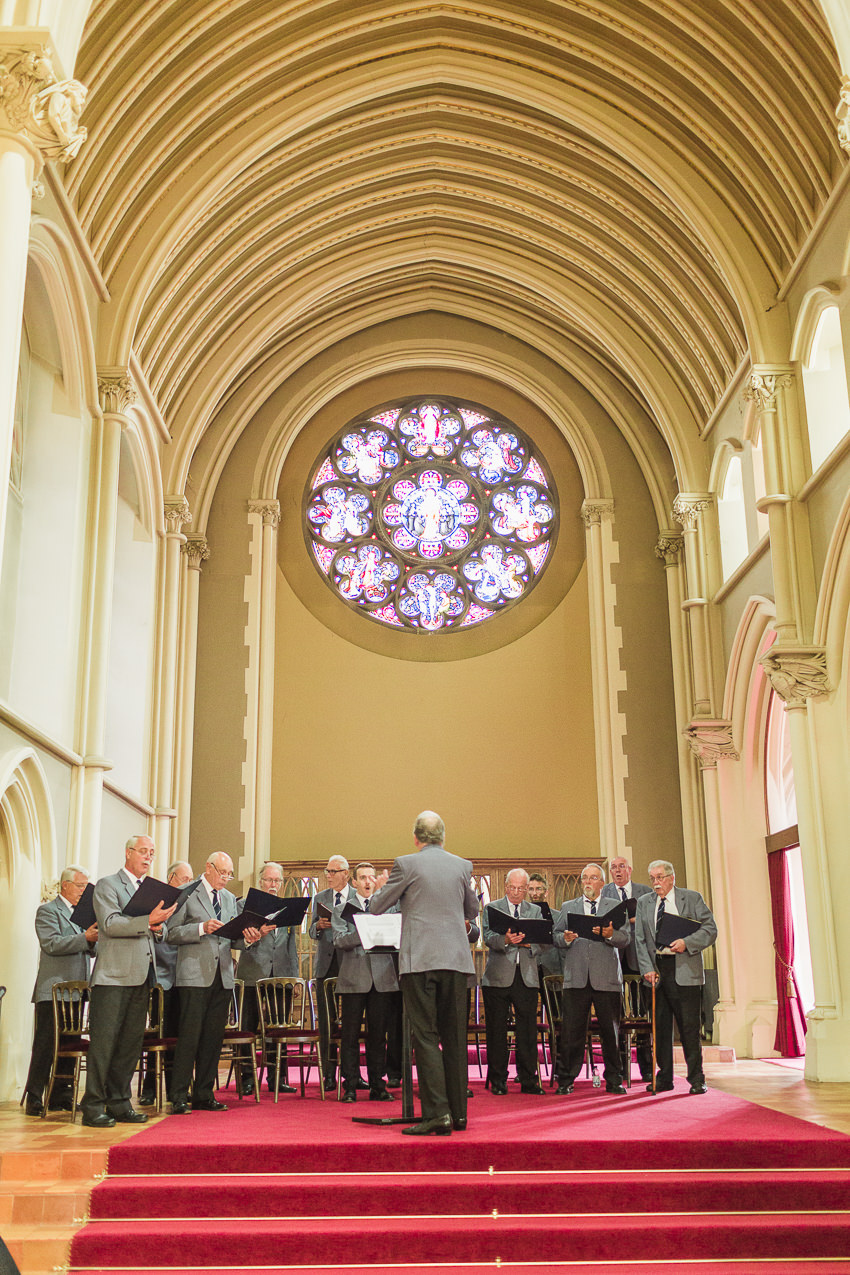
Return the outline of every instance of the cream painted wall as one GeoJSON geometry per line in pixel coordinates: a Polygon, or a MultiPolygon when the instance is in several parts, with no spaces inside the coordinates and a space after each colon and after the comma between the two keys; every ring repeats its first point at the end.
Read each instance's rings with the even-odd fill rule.
{"type": "Polygon", "coordinates": [[[499,650],[470,659],[433,663],[398,660],[366,651],[331,632],[304,607],[278,572],[274,768],[271,843],[274,856],[284,859],[321,858],[338,849],[350,859],[407,853],[414,816],[424,807],[438,810],[447,823],[449,847],[467,856],[537,857],[599,854],[591,689],[587,581],[585,568],[564,601],[531,632],[499,650]]]}

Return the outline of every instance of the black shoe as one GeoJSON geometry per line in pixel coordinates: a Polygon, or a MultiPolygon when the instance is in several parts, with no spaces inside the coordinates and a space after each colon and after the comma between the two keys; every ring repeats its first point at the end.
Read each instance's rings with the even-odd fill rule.
{"type": "Polygon", "coordinates": [[[574,1084],[571,1082],[562,1082],[557,1088],[556,1093],[558,1096],[562,1096],[574,1093],[574,1084]]]}
{"type": "Polygon", "coordinates": [[[689,1090],[689,1094],[693,1095],[698,1094],[704,1094],[708,1092],[707,1086],[704,1082],[694,1085],[692,1085],[689,1090]]]}
{"type": "Polygon", "coordinates": [[[325,1092],[329,1092],[335,1089],[337,1084],[336,1076],[325,1076],[323,1084],[325,1092]]]}
{"type": "Polygon", "coordinates": [[[156,1105],[156,1094],[154,1090],[149,1090],[145,1089],[139,1096],[138,1101],[139,1105],[146,1106],[156,1105]]]}
{"type": "MultiPolygon", "coordinates": [[[[674,1087],[673,1083],[665,1084],[657,1083],[655,1086],[655,1092],[657,1093],[673,1091],[674,1087]]],[[[653,1092],[653,1086],[651,1082],[646,1087],[647,1092],[653,1092]]]]}
{"type": "Polygon", "coordinates": [[[114,1114],[114,1120],[118,1123],[126,1123],[139,1124],[147,1122],[149,1118],[148,1114],[140,1112],[130,1109],[130,1110],[114,1114]]]}
{"type": "MultiPolygon", "coordinates": [[[[278,1084],[277,1091],[279,1093],[296,1093],[296,1088],[283,1081],[278,1084]]],[[[269,1092],[274,1093],[274,1084],[269,1084],[269,1092]]]]}
{"type": "Polygon", "coordinates": [[[614,1085],[606,1084],[606,1092],[611,1094],[624,1095],[627,1093],[626,1088],[621,1084],[614,1085]]]}
{"type": "Polygon", "coordinates": [[[467,1088],[467,1098],[469,1099],[474,1097],[475,1096],[472,1089],[471,1088],[467,1088]]]}
{"type": "Polygon", "coordinates": [[[113,1128],[116,1122],[114,1117],[105,1112],[94,1115],[89,1115],[83,1114],[81,1122],[83,1126],[95,1128],[113,1128]]]}
{"type": "Polygon", "coordinates": [[[424,1120],[403,1129],[401,1133],[411,1135],[450,1135],[454,1126],[450,1115],[446,1114],[428,1120],[424,1120]]]}
{"type": "Polygon", "coordinates": [[[452,1117],[452,1126],[454,1131],[465,1131],[467,1128],[467,1117],[459,1118],[452,1117]]]}
{"type": "Polygon", "coordinates": [[[241,1092],[243,1096],[253,1096],[255,1091],[254,1077],[250,1075],[241,1078],[241,1092]]]}
{"type": "Polygon", "coordinates": [[[377,1101],[394,1101],[395,1097],[385,1089],[378,1089],[374,1090],[370,1090],[369,1096],[370,1100],[377,1101]]]}
{"type": "Polygon", "coordinates": [[[525,1094],[540,1095],[545,1095],[545,1090],[538,1084],[534,1085],[521,1085],[521,1093],[525,1094]]]}
{"type": "Polygon", "coordinates": [[[506,1085],[504,1084],[491,1083],[490,1092],[495,1096],[506,1096],[508,1091],[506,1085]]]}
{"type": "Polygon", "coordinates": [[[360,1077],[359,1076],[355,1084],[355,1088],[358,1090],[364,1091],[369,1089],[369,1084],[360,1077]]]}
{"type": "Polygon", "coordinates": [[[192,1108],[186,1099],[172,1103],[171,1114],[182,1115],[188,1114],[191,1112],[192,1108]]]}
{"type": "Polygon", "coordinates": [[[63,1098],[51,1099],[48,1110],[51,1112],[64,1112],[71,1113],[74,1109],[73,1100],[69,1097],[63,1098]]]}
{"type": "Polygon", "coordinates": [[[402,1084],[402,1077],[393,1075],[386,1078],[386,1084],[388,1088],[399,1088],[402,1084]]]}
{"type": "Polygon", "coordinates": [[[210,1099],[202,1100],[192,1102],[192,1109],[196,1111],[198,1110],[214,1112],[219,1112],[228,1110],[228,1105],[214,1098],[210,1099]]]}
{"type": "Polygon", "coordinates": [[[32,1094],[27,1093],[25,1105],[25,1112],[28,1116],[41,1117],[44,1111],[44,1107],[40,1098],[32,1094]]]}
{"type": "Polygon", "coordinates": [[[357,1097],[355,1088],[346,1086],[343,1090],[340,1099],[341,1102],[348,1103],[352,1103],[357,1101],[357,1097]]]}

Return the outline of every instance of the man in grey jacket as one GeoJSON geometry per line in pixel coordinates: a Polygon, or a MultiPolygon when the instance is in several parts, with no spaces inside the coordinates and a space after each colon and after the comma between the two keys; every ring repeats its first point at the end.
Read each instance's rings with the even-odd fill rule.
{"type": "MultiPolygon", "coordinates": [[[[342,1003],[341,1022],[340,1064],[343,1082],[343,1102],[356,1102],[356,1083],[360,1076],[360,1026],[365,1012],[367,1029],[366,1060],[370,1100],[387,1101],[392,1098],[385,1084],[387,1034],[391,994],[398,991],[396,956],[391,953],[371,953],[364,949],[355,924],[341,916],[344,903],[334,910],[332,921],[333,936],[340,962],[336,988],[342,1003]]],[[[364,862],[355,867],[353,877],[355,894],[351,902],[362,911],[369,911],[376,881],[374,865],[364,862]]]]}
{"type": "MultiPolygon", "coordinates": [[[[41,1116],[43,1109],[42,1102],[51,1067],[54,1043],[52,989],[55,983],[71,981],[88,982],[91,960],[96,951],[97,929],[96,922],[84,931],[71,920],[71,914],[79,901],[88,882],[87,872],[79,865],[68,865],[61,874],[59,894],[52,901],[41,904],[36,912],[35,927],[40,949],[39,965],[32,1000],[35,1006],[35,1027],[30,1065],[26,1083],[26,1115],[41,1116]]],[[[50,1101],[50,1110],[71,1110],[70,1082],[66,1079],[54,1085],[50,1101]]]]}
{"type": "Polygon", "coordinates": [[[717,928],[711,912],[699,892],[676,887],[673,865],[669,861],[656,860],[649,864],[648,876],[654,892],[638,899],[635,932],[636,946],[640,970],[648,984],[656,984],[656,1055],[658,1067],[655,1092],[671,1091],[674,1087],[673,1062],[673,1021],[677,1024],[687,1067],[690,1094],[707,1093],[703,1068],[700,1038],[701,995],[704,978],[702,952],[716,940],[717,928]],[[656,941],[665,914],[677,915],[699,923],[699,928],[685,939],[676,939],[663,947],[656,941]]]}
{"type": "Polygon", "coordinates": [[[529,878],[525,869],[515,868],[507,873],[505,880],[505,896],[492,902],[485,910],[483,941],[489,952],[481,986],[484,1000],[489,1088],[493,1095],[507,1095],[508,1052],[507,1034],[509,1010],[514,1011],[516,1065],[522,1093],[541,1094],[537,1063],[538,960],[541,947],[525,944],[522,919],[542,919],[540,907],[525,900],[529,878]],[[488,921],[491,907],[515,918],[515,922],[504,935],[493,929],[488,921]]]}
{"type": "MultiPolygon", "coordinates": [[[[637,900],[643,895],[652,893],[651,886],[632,880],[633,868],[627,859],[619,855],[609,862],[611,881],[604,885],[601,897],[622,901],[637,900]]],[[[629,921],[630,941],[628,947],[620,950],[619,955],[623,974],[639,975],[635,938],[635,916],[631,916],[629,921]]],[[[636,1046],[636,1054],[641,1076],[645,1082],[652,1080],[652,1054],[651,1041],[648,1035],[641,1035],[636,1046]]],[[[633,990],[639,990],[640,1009],[649,1018],[650,997],[647,984],[642,980],[633,990]]],[[[623,1066],[631,1068],[630,1050],[629,1057],[623,1056],[623,1066]]]]}
{"type": "Polygon", "coordinates": [[[558,1095],[571,1093],[583,1063],[591,1006],[595,1009],[603,1055],[606,1092],[625,1095],[618,1044],[618,1030],[621,1012],[622,973],[616,949],[625,950],[629,941],[629,921],[616,930],[612,923],[605,924],[604,915],[617,905],[615,900],[601,898],[604,876],[598,864],[590,863],[581,872],[581,895],[563,905],[554,924],[553,933],[556,945],[565,949],[561,1040],[558,1095]],[[594,938],[581,937],[570,925],[570,918],[576,915],[601,918],[594,938]]]}
{"type": "MultiPolygon", "coordinates": [[[[309,935],[316,943],[313,971],[318,1007],[320,1042],[320,1051],[325,1061],[325,1089],[332,1090],[336,1084],[335,1058],[331,1056],[330,1027],[325,994],[325,980],[337,977],[339,969],[339,956],[334,946],[331,919],[319,915],[318,904],[322,905],[331,912],[350,899],[355,892],[349,883],[349,863],[343,855],[331,855],[324,872],[329,887],[317,893],[313,899],[309,935]]],[[[357,1083],[357,1088],[367,1088],[361,1077],[357,1083]]]]}
{"type": "MultiPolygon", "coordinates": [[[[256,1032],[259,1024],[259,1007],[256,986],[259,980],[274,977],[298,977],[299,961],[295,927],[259,926],[259,938],[253,943],[246,939],[238,940],[233,946],[241,952],[238,964],[237,976],[244,983],[242,1024],[243,1030],[256,1032]]],[[[278,896],[283,884],[283,870],[277,862],[270,861],[263,864],[258,880],[258,888],[267,893],[278,896]]],[[[242,1092],[248,1094],[253,1092],[254,1079],[251,1070],[242,1070],[242,1092]]],[[[288,1084],[285,1064],[278,1090],[285,1093],[296,1093],[295,1087],[288,1084]]],[[[269,1069],[267,1073],[269,1089],[274,1089],[273,1070],[269,1069]]],[[[238,914],[244,910],[244,900],[240,899],[237,904],[238,914]]]]}
{"type": "MultiPolygon", "coordinates": [[[[163,992],[163,1036],[174,1040],[178,1036],[180,1015],[179,1002],[179,992],[175,985],[177,950],[173,944],[162,938],[156,945],[155,957],[156,979],[163,992]]],[[[177,861],[170,864],[165,878],[168,885],[180,889],[189,884],[194,876],[191,866],[187,861],[177,861]]],[[[156,1100],[155,1069],[151,1060],[145,1076],[139,1101],[143,1105],[153,1105],[156,1100]]],[[[167,1047],[163,1057],[163,1063],[167,1099],[171,1099],[171,1076],[173,1067],[174,1045],[167,1047]]]]}
{"type": "Polygon", "coordinates": [[[141,1052],[150,988],[155,981],[155,940],[161,936],[164,922],[170,918],[175,907],[164,908],[161,901],[148,916],[134,917],[124,916],[123,909],[150,870],[155,853],[152,839],[143,835],[130,838],[125,847],[125,866],[116,873],[97,881],[93,900],[98,926],[98,953],[91,979],[90,1045],[87,1057],[87,1085],[81,1105],[83,1126],[106,1128],[118,1122],[144,1123],[148,1116],[133,1109],[130,1096],[132,1077],[141,1052]]]}
{"type": "Polygon", "coordinates": [[[478,900],[471,884],[472,864],[445,851],[445,825],[433,810],[419,814],[412,833],[417,853],[397,857],[389,874],[378,875],[379,889],[371,901],[372,912],[385,913],[398,902],[403,919],[399,960],[400,982],[413,1038],[423,1118],[402,1131],[406,1134],[445,1135],[467,1127],[467,977],[475,971],[468,940],[468,923],[477,918],[478,900]]]}

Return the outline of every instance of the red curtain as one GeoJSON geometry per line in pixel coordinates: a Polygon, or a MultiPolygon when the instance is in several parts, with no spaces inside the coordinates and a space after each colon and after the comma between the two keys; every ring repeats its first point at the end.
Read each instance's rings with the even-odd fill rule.
{"type": "Polygon", "coordinates": [[[800,999],[793,967],[794,953],[794,934],[789,877],[786,848],[768,854],[768,864],[774,936],[775,970],[778,1006],[777,1025],[774,1047],[782,1057],[798,1057],[804,1054],[804,1038],[807,1026],[800,999]]]}

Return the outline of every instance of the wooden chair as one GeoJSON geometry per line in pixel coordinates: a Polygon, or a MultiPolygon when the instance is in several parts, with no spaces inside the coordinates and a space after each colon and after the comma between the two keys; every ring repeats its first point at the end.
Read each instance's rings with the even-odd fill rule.
{"type": "Polygon", "coordinates": [[[620,1045],[624,1063],[623,1071],[626,1088],[631,1086],[631,1052],[634,1043],[642,1038],[651,1042],[652,1034],[652,1027],[649,997],[641,994],[646,985],[641,974],[624,974],[623,981],[622,1004],[620,1027],[620,1045]]]}
{"type": "Polygon", "coordinates": [[[230,1060],[230,1066],[225,1087],[229,1087],[231,1075],[235,1074],[237,1096],[240,1101],[243,1097],[242,1074],[243,1066],[250,1066],[254,1081],[254,1097],[258,1104],[260,1100],[258,1071],[256,1055],[257,1037],[255,1032],[249,1031],[242,1026],[245,986],[243,980],[235,979],[227,1023],[223,1036],[221,1057],[230,1060]]]}
{"type": "Polygon", "coordinates": [[[555,1060],[558,1056],[560,1036],[563,980],[559,974],[548,974],[543,977],[542,994],[543,1006],[545,1017],[545,1029],[548,1040],[550,1063],[550,1088],[554,1085],[556,1071],[555,1060]]]}
{"type": "Polygon", "coordinates": [[[77,1109],[77,1096],[81,1069],[89,1048],[88,1025],[90,997],[89,984],[83,981],[70,981],[53,984],[52,992],[54,1035],[54,1049],[50,1072],[43,1102],[42,1119],[48,1112],[53,1088],[59,1074],[58,1067],[60,1059],[73,1059],[72,1102],[71,1122],[75,1122],[77,1109]]]}
{"type": "Polygon", "coordinates": [[[160,1114],[164,1107],[165,1074],[164,1059],[168,1050],[173,1050],[176,1044],[176,1037],[165,1037],[164,1032],[164,989],[157,984],[150,988],[146,1027],[143,1039],[139,1067],[138,1089],[140,1094],[144,1083],[144,1078],[153,1063],[156,1100],[155,1105],[156,1112],[160,1114]]]}
{"type": "Polygon", "coordinates": [[[483,997],[480,986],[477,984],[471,989],[470,1006],[467,1028],[467,1045],[475,1046],[479,1077],[483,1076],[481,1039],[486,1040],[483,997]]]}
{"type": "Polygon", "coordinates": [[[275,1056],[274,1087],[274,1102],[278,1103],[281,1060],[285,1048],[288,1062],[296,1062],[299,1068],[301,1096],[305,1097],[305,1066],[308,1075],[314,1061],[317,1066],[321,1099],[325,1097],[323,1061],[320,1055],[318,1022],[315,1005],[313,981],[301,978],[280,977],[259,980],[256,986],[259,999],[262,1064],[268,1073],[272,1048],[275,1056]]]}
{"type": "Polygon", "coordinates": [[[337,981],[336,977],[330,977],[323,980],[324,1009],[328,1026],[328,1045],[329,1057],[322,1060],[323,1075],[328,1073],[331,1050],[331,1046],[335,1044],[338,1063],[337,1068],[337,1100],[341,1096],[342,1075],[340,1051],[341,1045],[341,1009],[340,994],[336,992],[337,981]]]}

